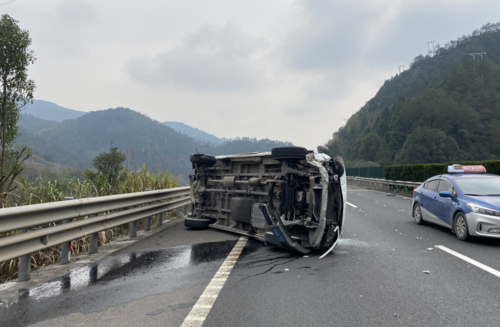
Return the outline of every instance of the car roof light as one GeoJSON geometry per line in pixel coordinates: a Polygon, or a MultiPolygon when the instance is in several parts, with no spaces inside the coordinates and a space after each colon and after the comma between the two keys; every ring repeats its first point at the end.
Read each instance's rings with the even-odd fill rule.
{"type": "Polygon", "coordinates": [[[457,164],[453,164],[455,165],[448,166],[448,173],[453,174],[453,173],[457,174],[478,173],[485,173],[487,172],[485,167],[481,165],[475,165],[465,166],[457,164]]]}

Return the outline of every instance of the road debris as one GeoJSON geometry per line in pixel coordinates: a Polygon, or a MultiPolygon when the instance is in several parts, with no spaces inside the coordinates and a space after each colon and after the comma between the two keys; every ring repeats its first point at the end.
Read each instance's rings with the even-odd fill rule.
{"type": "Polygon", "coordinates": [[[427,250],[432,251],[433,251],[433,248],[427,248],[427,250]]]}
{"type": "Polygon", "coordinates": [[[430,274],[430,271],[428,270],[424,270],[423,273],[428,274],[430,274]]]}

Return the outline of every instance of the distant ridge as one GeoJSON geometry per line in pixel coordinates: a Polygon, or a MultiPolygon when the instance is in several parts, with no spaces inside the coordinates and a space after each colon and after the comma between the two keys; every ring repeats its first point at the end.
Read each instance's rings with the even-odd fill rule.
{"type": "Polygon", "coordinates": [[[228,140],[227,138],[219,138],[213,135],[203,131],[197,128],[192,127],[181,122],[172,121],[168,121],[163,123],[164,124],[172,128],[176,131],[187,135],[203,143],[219,144],[224,142],[228,140]]]}
{"type": "Polygon", "coordinates": [[[110,147],[117,147],[119,151],[125,154],[127,158],[124,166],[129,170],[136,171],[144,163],[148,169],[159,171],[168,170],[176,176],[181,176],[185,181],[192,168],[190,157],[198,148],[201,153],[213,155],[223,155],[241,153],[270,151],[275,147],[293,145],[288,142],[282,142],[265,139],[238,138],[219,143],[201,142],[162,123],[154,120],[140,113],[127,108],[117,108],[104,110],[92,111],[75,119],[71,119],[61,122],[44,120],[29,114],[21,115],[19,122],[19,135],[15,143],[19,145],[25,144],[37,155],[45,160],[64,166],[82,169],[92,168],[93,158],[102,152],[108,152],[110,147]]]}
{"type": "Polygon", "coordinates": [[[62,107],[54,103],[48,101],[40,100],[33,100],[33,104],[30,103],[25,106],[21,111],[22,114],[30,114],[34,116],[45,120],[49,120],[61,122],[65,120],[78,118],[86,114],[86,112],[78,111],[62,107]]]}

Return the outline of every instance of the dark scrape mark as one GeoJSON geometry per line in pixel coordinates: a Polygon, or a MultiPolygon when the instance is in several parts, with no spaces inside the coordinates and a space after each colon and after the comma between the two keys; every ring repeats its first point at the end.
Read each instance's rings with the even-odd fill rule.
{"type": "Polygon", "coordinates": [[[281,263],[277,263],[273,265],[268,269],[263,272],[248,276],[247,277],[242,280],[244,280],[261,275],[266,274],[272,270],[276,267],[282,265],[292,262],[298,259],[301,259],[301,257],[294,257],[296,258],[292,258],[289,260],[285,261],[281,263]]]}
{"type": "Polygon", "coordinates": [[[273,274],[281,274],[285,272],[282,271],[276,271],[278,272],[273,272],[273,274]]]}
{"type": "Polygon", "coordinates": [[[304,267],[297,268],[300,269],[309,269],[312,267],[308,266],[304,266],[304,267]]]}
{"type": "Polygon", "coordinates": [[[268,264],[278,260],[285,259],[289,259],[292,257],[288,256],[284,256],[286,257],[277,257],[266,259],[260,260],[256,260],[248,262],[247,261],[243,262],[243,261],[239,263],[240,268],[241,267],[248,268],[256,268],[264,266],[267,266],[268,264]],[[259,266],[259,263],[263,263],[265,264],[260,264],[259,266]]]}
{"type": "Polygon", "coordinates": [[[145,314],[148,315],[157,315],[163,313],[163,312],[172,311],[176,310],[189,308],[195,305],[197,303],[195,302],[190,302],[188,303],[183,303],[166,307],[166,308],[159,309],[155,311],[145,314]]]}

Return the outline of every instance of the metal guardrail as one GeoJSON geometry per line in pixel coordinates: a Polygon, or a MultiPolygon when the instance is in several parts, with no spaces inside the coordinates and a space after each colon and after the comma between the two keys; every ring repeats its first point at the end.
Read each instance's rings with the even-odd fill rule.
{"type": "MultiPolygon", "coordinates": [[[[145,230],[149,230],[149,221],[151,216],[158,215],[158,227],[162,224],[161,213],[178,208],[177,214],[180,214],[180,207],[186,207],[191,201],[189,195],[190,186],[177,188],[82,199],[64,201],[0,209],[0,232],[22,230],[21,234],[0,238],[0,263],[20,257],[19,281],[29,280],[30,260],[31,253],[48,248],[90,235],[90,253],[97,253],[97,237],[93,237],[98,232],[125,224],[130,223],[132,238],[136,233],[136,222],[141,219],[146,219],[145,230]],[[31,231],[32,227],[44,225],[57,221],[64,221],[64,223],[53,227],[42,228],[31,231]],[[89,216],[82,220],[72,221],[72,219],[89,216]]],[[[68,263],[67,258],[62,257],[61,263],[68,263]]],[[[62,256],[66,252],[63,245],[62,256]]]]}
{"type": "Polygon", "coordinates": [[[385,177],[385,167],[360,167],[358,168],[346,168],[346,172],[347,176],[358,177],[367,178],[384,179],[385,177]]]}
{"type": "Polygon", "coordinates": [[[392,188],[393,186],[404,187],[409,187],[414,188],[418,187],[423,183],[419,182],[400,181],[394,180],[388,180],[371,178],[353,177],[347,176],[347,180],[349,181],[358,182],[358,183],[373,187],[387,187],[392,188]]]}

